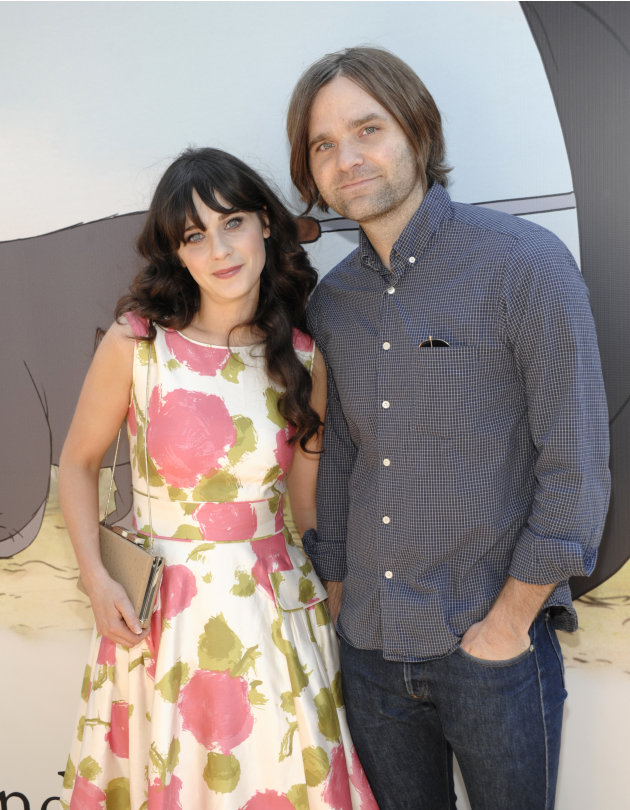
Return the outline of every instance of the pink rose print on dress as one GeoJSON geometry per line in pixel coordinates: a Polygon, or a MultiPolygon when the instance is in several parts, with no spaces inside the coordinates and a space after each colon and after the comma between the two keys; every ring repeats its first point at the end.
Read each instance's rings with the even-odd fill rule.
{"type": "Polygon", "coordinates": [[[147,810],[183,810],[179,796],[182,786],[182,780],[173,774],[168,785],[163,786],[161,780],[157,779],[148,785],[148,797],[147,810]]]}
{"type": "Polygon", "coordinates": [[[366,776],[364,772],[355,749],[353,747],[352,752],[350,781],[361,799],[361,810],[379,810],[378,806],[374,798],[366,776]]]}
{"type": "Polygon", "coordinates": [[[97,658],[97,664],[111,666],[115,664],[116,652],[116,643],[105,637],[102,637],[100,643],[97,658]]]}
{"type": "Polygon", "coordinates": [[[272,600],[275,598],[269,578],[269,573],[273,571],[281,571],[293,569],[293,565],[288,553],[283,533],[279,533],[270,537],[255,541],[251,543],[252,550],[258,559],[251,572],[257,584],[264,589],[272,600]]]}
{"type": "Polygon", "coordinates": [[[194,573],[184,565],[169,565],[164,568],[161,590],[161,604],[162,616],[167,619],[171,619],[180,613],[191,604],[193,597],[198,593],[194,573]]]}
{"type": "Polygon", "coordinates": [[[245,804],[238,810],[295,810],[294,805],[283,795],[271,790],[263,792],[258,792],[245,804]]]}
{"type": "Polygon", "coordinates": [[[222,347],[215,347],[208,345],[202,345],[191,342],[177,332],[168,330],[165,335],[165,342],[172,356],[179,362],[191,370],[205,376],[214,376],[224,368],[230,356],[230,350],[222,347]]]}
{"type": "Polygon", "coordinates": [[[288,472],[294,453],[294,446],[288,443],[289,437],[289,433],[288,429],[280,429],[276,435],[276,448],[274,452],[276,460],[282,471],[282,473],[278,476],[278,480],[283,480],[288,472]]]}
{"type": "Polygon", "coordinates": [[[159,386],[154,389],[149,401],[148,416],[149,425],[148,438],[148,450],[159,472],[170,486],[183,488],[195,486],[203,475],[216,468],[219,461],[236,442],[236,431],[231,417],[221,398],[215,395],[181,389],[174,389],[161,398],[161,390],[159,386]]]}
{"type": "Polygon", "coordinates": [[[128,758],[129,754],[129,707],[127,702],[121,701],[113,703],[112,707],[110,723],[110,731],[105,735],[105,739],[109,744],[110,748],[115,755],[122,758],[128,758]]]}
{"type": "Polygon", "coordinates": [[[104,810],[106,795],[99,787],[85,778],[77,775],[74,785],[72,796],[70,801],[69,810],[104,810]]]}
{"type": "Polygon", "coordinates": [[[227,542],[247,539],[256,535],[258,521],[256,513],[250,502],[242,501],[238,502],[212,503],[204,503],[194,512],[194,516],[198,522],[202,536],[207,542],[227,542]]]}
{"type": "Polygon", "coordinates": [[[343,744],[339,744],[332,750],[330,758],[330,768],[322,795],[325,802],[330,806],[331,810],[351,810],[352,806],[349,783],[348,773],[344,748],[343,744]]]}
{"type": "Polygon", "coordinates": [[[299,330],[294,328],[293,331],[293,345],[296,351],[311,352],[313,345],[313,339],[309,336],[299,330]]]}
{"type": "Polygon", "coordinates": [[[231,677],[229,672],[198,670],[180,692],[180,706],[183,728],[192,732],[197,741],[210,750],[218,749],[222,754],[229,754],[233,748],[245,740],[252,731],[254,720],[248,695],[249,691],[249,684],[243,677],[231,677]]]}

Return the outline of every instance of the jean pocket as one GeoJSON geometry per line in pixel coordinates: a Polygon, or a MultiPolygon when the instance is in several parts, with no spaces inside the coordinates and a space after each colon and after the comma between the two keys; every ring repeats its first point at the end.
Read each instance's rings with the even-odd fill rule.
{"type": "Polygon", "coordinates": [[[551,622],[549,615],[547,614],[544,621],[545,631],[547,633],[559,665],[562,678],[563,689],[564,687],[566,690],[565,677],[565,669],[564,660],[561,647],[554,628],[551,622]]]}
{"type": "Polygon", "coordinates": [[[534,649],[533,643],[517,655],[511,658],[496,660],[479,658],[467,652],[459,645],[456,649],[460,656],[469,661],[483,667],[492,668],[508,667],[516,664],[524,660],[530,656],[534,649]]]}

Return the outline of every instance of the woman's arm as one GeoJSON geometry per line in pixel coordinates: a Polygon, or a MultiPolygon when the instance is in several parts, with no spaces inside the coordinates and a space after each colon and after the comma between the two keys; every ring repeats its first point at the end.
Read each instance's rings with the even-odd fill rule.
{"type": "MultiPolygon", "coordinates": [[[[308,450],[316,452],[306,452],[297,444],[287,482],[291,506],[291,510],[300,535],[304,534],[309,528],[316,528],[316,486],[319,461],[319,452],[321,448],[323,427],[307,443],[308,450]]],[[[312,375],[312,390],[310,404],[318,414],[323,425],[326,409],[326,392],[327,386],[325,365],[321,353],[315,347],[312,375]]]]}
{"type": "Polygon", "coordinates": [[[97,350],[85,379],[71,425],[62,450],[59,472],[59,495],[61,507],[81,572],[82,579],[91,601],[98,631],[115,642],[128,646],[136,645],[147,633],[143,631],[123,587],[109,576],[100,559],[98,525],[99,521],[98,488],[98,476],[103,457],[119,430],[128,410],[132,381],[134,342],[131,328],[126,324],[114,323],[107,332],[97,350]]]}

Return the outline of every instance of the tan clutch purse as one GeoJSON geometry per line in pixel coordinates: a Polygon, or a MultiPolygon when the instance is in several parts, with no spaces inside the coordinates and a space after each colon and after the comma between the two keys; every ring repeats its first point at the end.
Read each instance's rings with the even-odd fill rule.
{"type": "MultiPolygon", "coordinates": [[[[148,626],[159,589],[164,565],[164,558],[155,555],[139,544],[137,535],[118,526],[110,526],[100,522],[99,528],[100,553],[104,565],[111,577],[123,586],[131,602],[142,627],[148,626]]],[[[80,577],[76,585],[81,591],[86,592],[80,577]]]]}
{"type": "MultiPolygon", "coordinates": [[[[164,557],[153,554],[153,536],[151,514],[151,501],[149,484],[147,479],[147,490],[150,532],[150,549],[144,548],[144,540],[136,534],[119,526],[111,526],[104,522],[99,523],[99,538],[101,559],[110,576],[124,587],[142,627],[146,628],[149,624],[159,589],[165,561],[164,557]]],[[[112,492],[122,426],[117,439],[105,512],[107,516],[112,492]]],[[[150,362],[147,366],[146,394],[148,403],[150,362]]],[[[80,576],[76,585],[82,592],[87,593],[80,576]]],[[[148,470],[147,443],[145,436],[145,469],[148,470]]]]}

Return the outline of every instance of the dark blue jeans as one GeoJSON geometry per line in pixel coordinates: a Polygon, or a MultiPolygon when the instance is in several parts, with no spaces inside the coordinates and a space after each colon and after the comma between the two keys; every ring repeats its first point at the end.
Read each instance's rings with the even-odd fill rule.
{"type": "Polygon", "coordinates": [[[495,662],[476,659],[459,648],[444,658],[418,663],[403,663],[384,660],[381,651],[357,650],[341,639],[341,658],[344,694],[352,738],[381,810],[452,810],[456,807],[452,776],[452,752],[457,758],[473,810],[552,810],[554,804],[565,692],[561,649],[546,611],[537,618],[530,629],[531,647],[513,660],[495,662]]]}

